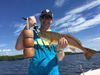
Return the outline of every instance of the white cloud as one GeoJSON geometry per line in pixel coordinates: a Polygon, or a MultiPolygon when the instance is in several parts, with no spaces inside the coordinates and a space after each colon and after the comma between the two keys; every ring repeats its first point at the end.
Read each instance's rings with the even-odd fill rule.
{"type": "Polygon", "coordinates": [[[65,2],[67,0],[56,0],[55,3],[55,4],[57,7],[61,7],[65,2]]]}
{"type": "Polygon", "coordinates": [[[64,16],[64,17],[59,19],[55,21],[55,25],[57,25],[67,22],[67,20],[68,20],[74,16],[72,15],[66,15],[68,16],[64,16]]]}
{"type": "Polygon", "coordinates": [[[15,35],[19,35],[22,30],[24,29],[25,25],[21,23],[22,24],[16,24],[15,27],[16,29],[14,33],[15,35]]]}
{"type": "Polygon", "coordinates": [[[22,50],[18,51],[14,49],[6,48],[2,48],[4,49],[0,49],[0,56],[5,56],[6,55],[10,56],[14,55],[23,54],[23,51],[22,50]]]}
{"type": "Polygon", "coordinates": [[[88,20],[81,24],[74,27],[70,27],[69,30],[71,32],[77,32],[82,30],[87,29],[94,26],[99,24],[100,26],[100,14],[97,15],[93,18],[89,20],[88,20]]]}
{"type": "Polygon", "coordinates": [[[5,47],[7,45],[5,44],[0,44],[0,48],[5,47]]]}
{"type": "Polygon", "coordinates": [[[100,51],[100,37],[94,37],[96,38],[89,39],[83,42],[84,44],[84,46],[86,46],[90,48],[94,49],[98,51],[100,51]]]}
{"type": "Polygon", "coordinates": [[[89,10],[95,7],[100,5],[100,0],[96,0],[92,2],[82,6],[78,8],[74,9],[71,11],[65,14],[73,14],[80,13],[84,11],[89,10]]]}
{"type": "Polygon", "coordinates": [[[59,19],[55,22],[55,25],[61,24],[67,21],[68,20],[74,20],[80,16],[82,15],[77,13],[80,13],[88,9],[91,9],[99,5],[100,5],[100,1],[94,1],[90,3],[89,3],[86,5],[84,5],[78,8],[76,8],[68,12],[67,12],[65,16],[59,19]]]}
{"type": "Polygon", "coordinates": [[[40,15],[40,13],[37,13],[32,16],[35,16],[36,17],[40,15]]]}
{"type": "Polygon", "coordinates": [[[93,1],[92,2],[84,5],[80,7],[74,9],[68,12],[67,12],[65,16],[55,21],[53,26],[57,27],[54,29],[62,33],[65,32],[67,32],[67,27],[70,33],[71,32],[79,32],[79,31],[87,29],[92,27],[95,26],[100,23],[100,14],[94,15],[91,16],[94,17],[94,18],[86,20],[86,17],[88,16],[83,17],[85,16],[82,16],[82,12],[88,10],[93,9],[91,8],[95,8],[95,7],[100,5],[100,1],[99,0],[93,1]]]}
{"type": "Polygon", "coordinates": [[[85,41],[88,42],[99,42],[100,44],[100,37],[98,37],[85,41]]]}
{"type": "Polygon", "coordinates": [[[85,22],[86,21],[85,18],[81,17],[76,20],[77,21],[72,22],[72,25],[75,26],[85,22]]]}

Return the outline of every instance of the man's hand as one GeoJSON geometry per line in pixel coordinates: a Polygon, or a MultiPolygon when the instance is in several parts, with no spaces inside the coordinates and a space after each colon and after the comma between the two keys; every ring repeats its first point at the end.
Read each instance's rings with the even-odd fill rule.
{"type": "Polygon", "coordinates": [[[68,45],[68,41],[64,38],[66,37],[62,37],[58,40],[57,51],[61,50],[61,49],[66,47],[68,45]]]}
{"type": "Polygon", "coordinates": [[[30,16],[28,19],[30,27],[30,28],[36,24],[36,20],[35,16],[30,16]]]}
{"type": "Polygon", "coordinates": [[[57,51],[57,57],[60,62],[64,57],[65,55],[63,50],[60,49],[67,47],[66,46],[68,45],[68,41],[64,38],[66,37],[62,37],[58,40],[57,51]]]}

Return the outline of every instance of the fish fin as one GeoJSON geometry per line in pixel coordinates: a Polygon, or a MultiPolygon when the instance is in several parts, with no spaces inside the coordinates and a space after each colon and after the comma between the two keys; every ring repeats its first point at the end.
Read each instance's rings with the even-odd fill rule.
{"type": "Polygon", "coordinates": [[[89,60],[96,52],[97,51],[87,48],[84,47],[85,53],[84,52],[86,59],[88,59],[89,60]]]}
{"type": "Polygon", "coordinates": [[[52,43],[53,42],[49,40],[49,45],[47,46],[51,47],[50,46],[52,43]]]}

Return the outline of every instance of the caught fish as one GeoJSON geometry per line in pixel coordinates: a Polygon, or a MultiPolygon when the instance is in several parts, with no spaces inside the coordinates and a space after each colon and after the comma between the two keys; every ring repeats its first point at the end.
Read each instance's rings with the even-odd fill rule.
{"type": "MultiPolygon", "coordinates": [[[[49,45],[53,44],[51,43],[56,43],[57,44],[59,39],[62,37],[66,37],[65,38],[68,42],[68,46],[72,47],[73,48],[77,48],[83,51],[84,55],[85,55],[86,59],[90,59],[96,52],[95,50],[89,48],[83,47],[81,42],[79,40],[68,34],[61,34],[56,32],[46,31],[42,31],[38,32],[38,34],[40,37],[49,41],[49,45]]],[[[67,48],[67,45],[66,46],[67,48]]]]}

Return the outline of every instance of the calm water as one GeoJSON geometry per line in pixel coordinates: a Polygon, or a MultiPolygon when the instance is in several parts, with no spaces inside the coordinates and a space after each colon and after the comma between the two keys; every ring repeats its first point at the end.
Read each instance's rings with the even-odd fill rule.
{"type": "MultiPolygon", "coordinates": [[[[59,61],[60,75],[80,75],[81,71],[80,66],[81,63],[83,66],[84,71],[87,71],[91,69],[96,69],[100,68],[100,53],[97,53],[92,59],[88,61],[84,59],[86,58],[83,57],[83,54],[71,55],[69,55],[65,56],[64,60],[60,62],[59,61]]],[[[9,61],[0,61],[0,75],[27,75],[28,65],[29,61],[25,59],[23,60],[9,61]]]]}

